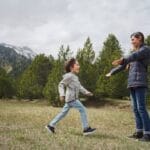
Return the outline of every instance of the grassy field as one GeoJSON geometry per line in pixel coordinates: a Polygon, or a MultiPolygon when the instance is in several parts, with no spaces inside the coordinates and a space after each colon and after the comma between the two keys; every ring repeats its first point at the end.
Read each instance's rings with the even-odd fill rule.
{"type": "Polygon", "coordinates": [[[150,150],[150,143],[143,143],[132,140],[127,139],[126,136],[130,134],[134,131],[134,122],[132,114],[129,106],[129,102],[115,102],[109,105],[103,105],[103,107],[93,108],[87,108],[90,123],[92,127],[96,127],[97,131],[93,135],[87,136],[82,136],[82,130],[80,122],[80,118],[79,113],[75,110],[71,110],[67,117],[58,124],[57,129],[57,135],[50,135],[47,131],[44,126],[60,111],[60,108],[54,108],[49,106],[44,102],[35,101],[31,102],[26,101],[22,102],[16,101],[0,101],[0,150],[150,150]]]}

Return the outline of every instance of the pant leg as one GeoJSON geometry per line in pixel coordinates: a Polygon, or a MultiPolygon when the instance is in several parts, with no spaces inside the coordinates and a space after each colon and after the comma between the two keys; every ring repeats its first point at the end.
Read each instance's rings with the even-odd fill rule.
{"type": "Polygon", "coordinates": [[[70,108],[71,107],[67,104],[69,103],[66,103],[63,108],[61,112],[49,123],[50,126],[55,127],[56,123],[58,122],[66,116],[70,108]]]}
{"type": "Polygon", "coordinates": [[[133,88],[131,89],[130,90],[130,96],[132,104],[132,108],[134,113],[135,118],[136,128],[137,132],[142,132],[143,130],[143,124],[140,114],[138,110],[137,99],[136,98],[135,89],[133,88]]]}
{"type": "Polygon", "coordinates": [[[73,101],[71,104],[70,102],[70,106],[78,110],[80,113],[82,124],[83,129],[85,129],[89,127],[88,120],[87,121],[87,116],[85,108],[82,103],[78,100],[73,101]]]}
{"type": "Polygon", "coordinates": [[[150,120],[146,107],[146,90],[148,89],[144,88],[138,88],[135,90],[137,102],[138,108],[138,110],[140,114],[142,120],[144,132],[146,134],[150,134],[150,120]]]}

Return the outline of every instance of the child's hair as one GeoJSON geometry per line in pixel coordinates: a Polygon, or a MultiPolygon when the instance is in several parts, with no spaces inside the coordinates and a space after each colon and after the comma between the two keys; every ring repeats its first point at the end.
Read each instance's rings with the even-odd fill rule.
{"type": "Polygon", "coordinates": [[[68,60],[65,64],[65,70],[67,73],[71,72],[71,67],[73,67],[76,62],[76,59],[74,58],[72,58],[68,60]]]}
{"type": "Polygon", "coordinates": [[[141,38],[141,42],[144,43],[144,34],[141,32],[136,32],[130,35],[132,36],[130,36],[131,38],[134,37],[139,39],[140,38],[141,38]]]}

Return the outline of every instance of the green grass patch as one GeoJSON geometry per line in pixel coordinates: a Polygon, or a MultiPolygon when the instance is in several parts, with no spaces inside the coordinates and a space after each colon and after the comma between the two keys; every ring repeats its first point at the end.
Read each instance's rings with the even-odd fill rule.
{"type": "Polygon", "coordinates": [[[145,143],[139,142],[125,138],[134,131],[134,120],[133,115],[130,108],[130,103],[127,101],[118,101],[106,104],[101,107],[100,106],[96,108],[92,107],[87,108],[88,115],[89,121],[91,126],[97,128],[97,132],[92,135],[88,136],[82,136],[82,130],[81,126],[79,113],[75,110],[71,110],[67,117],[62,120],[57,126],[56,130],[57,134],[55,135],[50,135],[45,128],[45,126],[62,108],[55,108],[48,106],[46,102],[32,101],[33,102],[25,101],[0,101],[0,149],[5,150],[68,150],[124,150],[150,150],[150,143],[145,143]]]}

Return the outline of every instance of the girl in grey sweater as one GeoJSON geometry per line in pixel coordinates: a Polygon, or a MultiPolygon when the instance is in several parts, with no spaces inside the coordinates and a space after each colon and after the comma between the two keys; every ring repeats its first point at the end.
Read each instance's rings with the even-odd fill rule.
{"type": "Polygon", "coordinates": [[[51,133],[55,133],[55,127],[58,122],[65,117],[71,108],[73,108],[77,109],[80,113],[82,124],[83,130],[83,134],[86,135],[93,133],[96,129],[90,127],[87,120],[87,116],[85,108],[81,102],[79,100],[79,94],[80,92],[87,96],[92,96],[93,94],[87,90],[81,85],[77,75],[75,74],[78,74],[80,69],[80,66],[77,60],[73,58],[66,63],[65,69],[67,73],[63,76],[63,78],[60,82],[58,87],[61,101],[65,101],[65,105],[63,107],[62,111],[46,126],[47,130],[51,133]]]}

